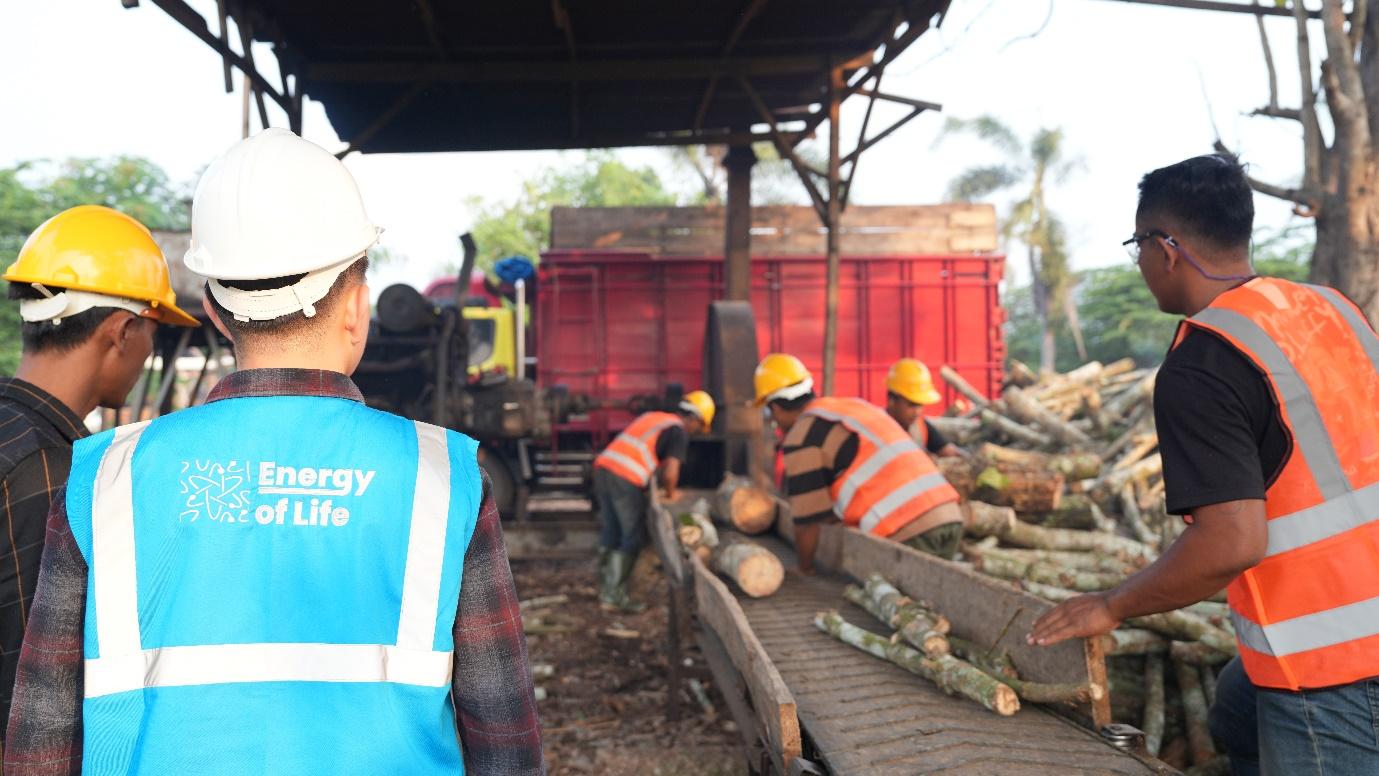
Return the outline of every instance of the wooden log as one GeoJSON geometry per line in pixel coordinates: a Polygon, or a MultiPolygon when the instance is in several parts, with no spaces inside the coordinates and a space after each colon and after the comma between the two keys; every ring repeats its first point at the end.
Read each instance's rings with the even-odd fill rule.
{"type": "Polygon", "coordinates": [[[1043,431],[1059,441],[1070,446],[1084,448],[1091,447],[1092,440],[1087,435],[1056,416],[1047,410],[1034,398],[1015,386],[1008,386],[1003,392],[1002,396],[1012,417],[1020,422],[1037,424],[1043,431]]]}
{"type": "Polygon", "coordinates": [[[1084,416],[1091,420],[1094,431],[1100,436],[1104,437],[1110,434],[1114,426],[1114,420],[1104,411],[1100,394],[1095,388],[1088,387],[1082,390],[1080,410],[1084,416]]]}
{"type": "MultiPolygon", "coordinates": [[[[901,634],[897,629],[897,635],[912,645],[920,649],[927,657],[934,658],[951,652],[951,647],[945,635],[930,627],[917,626],[909,629],[907,633],[901,634]]],[[[855,585],[848,585],[844,590],[844,598],[864,609],[880,621],[893,627],[893,618],[888,618],[888,613],[894,615],[893,611],[887,609],[876,599],[869,595],[867,591],[855,585]]]]}
{"type": "Polygon", "coordinates": [[[1217,756],[1208,725],[1207,712],[1208,708],[1197,667],[1184,663],[1174,661],[1174,666],[1183,703],[1190,760],[1195,765],[1205,764],[1217,756]]]}
{"type": "Polygon", "coordinates": [[[1230,659],[1231,655],[1213,648],[1201,642],[1194,642],[1172,641],[1170,647],[1170,655],[1176,661],[1192,665],[1203,666],[1216,666],[1224,664],[1230,659]]]}
{"type": "Polygon", "coordinates": [[[1073,569],[1065,569],[1049,563],[1038,561],[1031,563],[1013,562],[997,554],[985,553],[975,557],[974,568],[989,575],[1012,580],[1025,579],[1074,591],[1092,592],[1110,589],[1124,579],[1123,575],[1073,569]]]}
{"type": "Polygon", "coordinates": [[[691,549],[702,547],[712,548],[718,545],[719,541],[717,529],[706,514],[698,512],[689,512],[678,515],[679,525],[677,529],[677,535],[682,544],[691,549]]]}
{"type": "Polygon", "coordinates": [[[981,430],[982,424],[978,418],[931,417],[925,419],[945,438],[959,445],[968,444],[972,442],[981,430]]]}
{"type": "Polygon", "coordinates": [[[1138,540],[1151,547],[1157,548],[1160,537],[1145,524],[1138,505],[1133,484],[1127,484],[1120,490],[1120,499],[1123,516],[1127,525],[1138,540]]]}
{"type": "Polygon", "coordinates": [[[769,596],[778,590],[784,579],[784,566],[776,555],[753,542],[743,539],[725,540],[712,552],[712,565],[716,571],[731,579],[748,595],[754,598],[769,596]]]}
{"type": "Polygon", "coordinates": [[[974,406],[985,408],[990,406],[990,400],[977,390],[947,364],[941,366],[939,371],[942,379],[967,399],[972,402],[974,406]]]}
{"type": "Polygon", "coordinates": [[[1121,419],[1136,405],[1143,403],[1152,398],[1157,371],[1157,369],[1144,377],[1141,381],[1125,392],[1106,404],[1105,411],[1114,419],[1121,419]]]}
{"type": "Polygon", "coordinates": [[[1134,359],[1129,357],[1125,357],[1105,366],[1101,371],[1098,377],[1098,382],[1103,385],[1110,383],[1114,379],[1122,377],[1126,375],[1132,374],[1136,371],[1134,359]]]}
{"type": "Polygon", "coordinates": [[[756,485],[747,477],[729,476],[722,483],[715,494],[714,511],[721,521],[732,525],[740,532],[750,535],[763,533],[770,528],[776,517],[776,503],[770,492],[756,485]]]}
{"type": "Polygon", "coordinates": [[[1122,629],[1115,630],[1102,637],[1105,651],[1108,656],[1162,654],[1168,651],[1170,642],[1156,632],[1143,629],[1122,629]]]}
{"type": "Polygon", "coordinates": [[[920,651],[859,628],[844,620],[837,612],[818,612],[814,621],[818,629],[851,646],[897,665],[936,684],[939,688],[951,695],[962,695],[1003,716],[1012,716],[1019,708],[1019,700],[1016,692],[993,677],[970,664],[948,655],[933,659],[924,656],[920,651]]]}
{"type": "Polygon", "coordinates": [[[1027,388],[1033,386],[1038,383],[1038,377],[1030,367],[1017,359],[1011,358],[1008,362],[1008,367],[1006,373],[1006,377],[1009,382],[1022,388],[1027,388]]]}
{"type": "Polygon", "coordinates": [[[1006,447],[992,443],[987,443],[982,445],[978,452],[980,456],[993,463],[1009,463],[1037,469],[1041,468],[1061,474],[1068,480],[1078,480],[1096,478],[1100,473],[1103,463],[1102,459],[1094,453],[1048,454],[1006,447]]]}
{"type": "Polygon", "coordinates": [[[1045,683],[1025,681],[1020,678],[1006,652],[1002,651],[992,653],[967,640],[949,637],[955,656],[970,663],[1016,691],[1021,700],[1033,703],[1079,705],[1104,698],[1105,688],[1094,683],[1045,683]]]}
{"type": "Polygon", "coordinates": [[[1216,702],[1217,679],[1216,671],[1211,666],[1200,666],[1200,675],[1202,679],[1202,686],[1207,705],[1209,710],[1216,702]]]}
{"type": "Polygon", "coordinates": [[[1018,511],[1047,512],[1057,509],[1064,489],[1064,476],[1044,469],[1006,463],[992,465],[980,458],[961,458],[950,457],[938,459],[938,468],[963,499],[972,498],[999,506],[1010,506],[1018,511]]]}
{"type": "MultiPolygon", "coordinates": [[[[879,574],[870,574],[865,581],[865,594],[875,602],[882,615],[882,621],[899,631],[913,624],[915,634],[926,634],[930,632],[945,636],[951,631],[951,625],[947,618],[933,610],[932,606],[924,602],[917,602],[902,593],[893,585],[879,574]]],[[[948,652],[945,644],[944,653],[948,652]]],[[[914,644],[923,647],[921,643],[914,644]]]]}
{"type": "Polygon", "coordinates": [[[1125,485],[1135,480],[1145,480],[1162,474],[1162,460],[1160,455],[1156,453],[1125,469],[1119,470],[1114,470],[1103,476],[1095,491],[1109,496],[1119,494],[1125,485]]]}
{"type": "Polygon", "coordinates": [[[948,637],[952,652],[955,656],[969,662],[1000,680],[1008,678],[1018,679],[1019,675],[1008,653],[1004,650],[993,651],[985,648],[969,640],[950,635],[948,637]]]}
{"type": "Polygon", "coordinates": [[[1145,703],[1141,728],[1145,734],[1145,744],[1150,756],[1157,756],[1162,748],[1165,720],[1164,710],[1165,700],[1164,673],[1165,669],[1163,656],[1155,654],[1147,656],[1145,670],[1145,703]]]}
{"type": "Polygon", "coordinates": [[[1061,498],[1057,509],[1046,512],[1035,512],[1023,511],[1017,512],[1017,516],[1021,521],[1049,528],[1066,528],[1084,530],[1092,530],[1098,527],[1097,516],[1094,511],[1095,505],[1085,494],[1073,493],[1061,498]]]}
{"type": "Polygon", "coordinates": [[[986,430],[993,433],[1002,434],[1017,442],[1035,447],[1045,447],[1054,443],[1051,436],[1027,427],[990,409],[983,409],[979,416],[982,427],[986,430]]]}
{"type": "Polygon", "coordinates": [[[1115,557],[1102,555],[1092,552],[1086,552],[1003,548],[995,546],[996,537],[989,537],[982,542],[994,542],[989,547],[980,542],[966,545],[963,552],[969,556],[986,553],[999,555],[1013,562],[1021,562],[1028,564],[1042,561],[1062,568],[1113,573],[1124,576],[1134,572],[1140,567],[1115,557]]]}
{"type": "Polygon", "coordinates": [[[1035,549],[1096,551],[1106,555],[1139,561],[1154,560],[1158,555],[1153,549],[1137,541],[1109,534],[1034,526],[1017,520],[1012,510],[970,501],[963,505],[966,518],[966,532],[975,537],[995,536],[1009,544],[1035,549]]]}
{"type": "Polygon", "coordinates": [[[1158,445],[1158,438],[1155,432],[1151,431],[1133,436],[1133,446],[1120,458],[1115,461],[1110,471],[1121,471],[1129,468],[1149,455],[1158,445]]]}

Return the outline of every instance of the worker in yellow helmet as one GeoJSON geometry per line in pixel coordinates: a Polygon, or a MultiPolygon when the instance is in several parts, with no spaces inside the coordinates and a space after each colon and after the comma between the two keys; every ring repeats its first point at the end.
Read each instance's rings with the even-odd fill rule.
{"type": "Polygon", "coordinates": [[[795,525],[794,535],[801,573],[811,574],[822,522],[840,518],[845,525],[940,557],[951,558],[958,549],[964,525],[958,495],[906,431],[883,410],[860,398],[817,398],[811,374],[795,356],[774,353],[762,361],[755,372],[756,403],[767,407],[775,424],[787,433],[783,442],[785,466],[784,488],[795,525]]]}
{"type": "Polygon", "coordinates": [[[635,611],[642,607],[630,598],[628,584],[635,559],[643,544],[645,532],[646,492],[655,479],[661,485],[666,500],[673,501],[679,498],[678,486],[681,466],[687,455],[689,435],[709,431],[716,411],[713,399],[705,391],[694,391],[684,396],[674,412],[648,412],[637,417],[594,460],[594,490],[601,522],[599,555],[600,601],[603,609],[635,611]]]}
{"type": "Polygon", "coordinates": [[[0,580],[0,659],[0,733],[7,721],[23,634],[36,587],[51,501],[68,476],[74,441],[89,435],[83,419],[98,407],[122,407],[151,353],[158,323],[196,327],[197,322],[177,307],[166,260],[148,230],[135,219],[106,207],[80,206],[55,215],[32,233],[3,277],[9,282],[8,297],[18,301],[21,319],[22,354],[15,378],[0,378],[0,485],[6,493],[3,519],[9,530],[0,531],[0,580]]]}
{"type": "Polygon", "coordinates": [[[941,396],[935,388],[930,370],[924,363],[914,359],[904,358],[894,363],[888,373],[886,382],[887,392],[887,413],[903,428],[907,429],[913,438],[933,456],[961,456],[965,454],[961,448],[950,442],[928,421],[922,418],[924,408],[941,402],[941,396]]]}

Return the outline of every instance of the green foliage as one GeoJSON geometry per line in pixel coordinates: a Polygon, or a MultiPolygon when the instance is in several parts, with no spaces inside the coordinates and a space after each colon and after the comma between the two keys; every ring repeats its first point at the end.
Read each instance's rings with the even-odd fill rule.
{"type": "MultiPolygon", "coordinates": [[[[1075,294],[1078,313],[1087,345],[1088,359],[1106,363],[1130,356],[1142,367],[1160,363],[1172,340],[1179,318],[1161,312],[1136,268],[1128,263],[1081,273],[1075,294]]],[[[1258,238],[1254,250],[1256,271],[1261,275],[1300,281],[1306,281],[1311,242],[1296,227],[1258,238]]],[[[1006,334],[1009,356],[1030,365],[1038,365],[1040,351],[1040,324],[1034,308],[1030,287],[1011,290],[1004,301],[1009,315],[1006,334]]],[[[1059,329],[1056,369],[1066,371],[1079,365],[1070,334],[1066,329],[1059,329]]]]}
{"type": "Polygon", "coordinates": [[[677,204],[677,197],[668,190],[654,169],[647,167],[629,167],[608,151],[588,152],[577,164],[567,168],[549,170],[523,183],[521,192],[515,202],[496,205],[485,204],[476,197],[466,203],[478,214],[471,231],[478,248],[476,267],[487,270],[499,259],[512,255],[524,255],[536,261],[550,243],[550,211],[552,207],[661,206],[677,204]]]}
{"type": "MultiPolygon", "coordinates": [[[[0,267],[8,267],[14,260],[28,235],[50,217],[68,208],[83,204],[106,205],[134,217],[152,229],[180,230],[188,227],[188,209],[185,190],[171,183],[165,171],[151,161],[135,157],[121,156],[108,159],[70,159],[60,162],[28,161],[0,170],[0,267]]],[[[20,345],[20,320],[16,303],[0,297],[0,373],[12,375],[18,365],[20,345]]]]}

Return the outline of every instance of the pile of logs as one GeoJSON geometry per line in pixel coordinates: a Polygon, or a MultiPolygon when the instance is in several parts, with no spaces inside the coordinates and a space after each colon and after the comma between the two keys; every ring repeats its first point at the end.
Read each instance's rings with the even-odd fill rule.
{"type": "MultiPolygon", "coordinates": [[[[964,414],[932,420],[944,435],[974,451],[969,459],[943,459],[940,468],[965,498],[970,543],[964,545],[963,556],[974,568],[1056,603],[1080,593],[1109,589],[1156,558],[1184,527],[1182,520],[1167,515],[1152,407],[1154,371],[1138,369],[1127,359],[1106,366],[1094,361],[1066,374],[1038,377],[1017,362],[1012,364],[1011,381],[997,401],[986,400],[946,366],[940,374],[972,403],[964,414]]],[[[1220,666],[1237,652],[1224,597],[1175,612],[1129,620],[1105,639],[1113,718],[1141,726],[1150,751],[1176,766],[1215,764],[1217,757],[1205,722],[1220,666]]]]}
{"type": "Polygon", "coordinates": [[[835,611],[817,613],[814,625],[838,640],[893,663],[934,683],[950,695],[961,695],[1002,716],[1012,715],[1020,709],[1020,702],[1080,704],[1101,696],[1104,689],[1093,685],[1045,684],[1021,680],[1005,653],[983,649],[951,635],[948,620],[928,603],[907,597],[880,575],[871,575],[862,587],[851,585],[844,590],[844,597],[895,631],[891,637],[879,635],[848,622],[835,611]]]}
{"type": "Polygon", "coordinates": [[[775,519],[776,505],[773,497],[744,478],[730,476],[715,494],[713,508],[702,498],[687,511],[676,515],[676,534],[685,551],[696,556],[714,570],[732,581],[749,596],[756,598],[768,596],[776,592],[784,581],[784,566],[775,554],[747,538],[742,534],[758,534],[768,529],[775,519]],[[716,516],[725,530],[721,533],[714,521],[716,516]]]}

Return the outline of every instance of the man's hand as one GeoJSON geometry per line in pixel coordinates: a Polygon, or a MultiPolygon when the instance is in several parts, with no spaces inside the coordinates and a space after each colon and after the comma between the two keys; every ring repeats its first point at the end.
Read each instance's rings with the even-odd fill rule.
{"type": "Polygon", "coordinates": [[[798,572],[803,576],[812,576],[816,573],[813,564],[811,563],[807,565],[802,562],[798,566],[798,572]]]}
{"type": "Polygon", "coordinates": [[[1107,595],[1098,593],[1075,597],[1059,605],[1037,620],[1027,638],[1029,645],[1050,646],[1072,638],[1082,638],[1102,635],[1113,630],[1119,625],[1119,620],[1112,614],[1107,595]]]}
{"type": "Polygon", "coordinates": [[[678,489],[662,489],[660,492],[661,501],[668,504],[678,502],[681,495],[678,489]]]}

